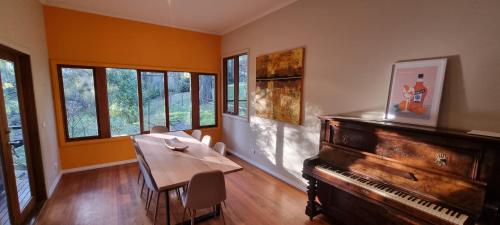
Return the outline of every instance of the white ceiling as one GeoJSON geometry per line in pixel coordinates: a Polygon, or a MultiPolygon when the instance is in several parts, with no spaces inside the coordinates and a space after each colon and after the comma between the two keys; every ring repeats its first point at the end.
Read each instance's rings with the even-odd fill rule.
{"type": "Polygon", "coordinates": [[[298,0],[40,0],[43,4],[98,14],[161,25],[220,35],[224,34],[253,21],[298,0]]]}

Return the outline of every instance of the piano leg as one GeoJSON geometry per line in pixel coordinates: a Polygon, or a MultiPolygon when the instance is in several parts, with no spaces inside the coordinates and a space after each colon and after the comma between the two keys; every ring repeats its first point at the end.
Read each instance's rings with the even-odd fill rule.
{"type": "Polygon", "coordinates": [[[320,212],[320,205],[316,202],[317,188],[318,181],[314,178],[310,176],[305,175],[304,177],[308,180],[307,192],[308,196],[308,200],[305,212],[309,217],[312,222],[313,217],[319,214],[320,212]]]}

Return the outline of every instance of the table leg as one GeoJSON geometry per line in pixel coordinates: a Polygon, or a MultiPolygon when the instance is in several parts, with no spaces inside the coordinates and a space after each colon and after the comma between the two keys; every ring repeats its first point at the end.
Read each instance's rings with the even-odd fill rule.
{"type": "Polygon", "coordinates": [[[168,189],[165,193],[166,209],[166,224],[169,225],[170,225],[170,207],[169,200],[168,189]]]}

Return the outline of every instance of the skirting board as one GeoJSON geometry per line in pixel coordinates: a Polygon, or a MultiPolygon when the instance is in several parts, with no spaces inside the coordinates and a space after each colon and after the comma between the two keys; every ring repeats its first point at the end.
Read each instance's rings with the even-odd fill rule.
{"type": "Polygon", "coordinates": [[[62,170],[62,174],[72,173],[77,172],[92,170],[102,168],[109,167],[126,164],[137,162],[137,159],[132,159],[128,160],[125,160],[112,162],[99,164],[89,166],[79,167],[75,168],[67,169],[62,170]]]}
{"type": "Polygon", "coordinates": [[[49,188],[47,195],[47,198],[50,198],[54,192],[59,183],[60,180],[62,176],[62,174],[63,173],[59,172],[52,184],[49,188]]]}
{"type": "Polygon", "coordinates": [[[305,192],[307,187],[303,184],[295,182],[275,172],[270,169],[259,164],[236,152],[228,149],[229,154],[235,155],[237,157],[258,168],[263,171],[280,180],[296,188],[305,192]]]}

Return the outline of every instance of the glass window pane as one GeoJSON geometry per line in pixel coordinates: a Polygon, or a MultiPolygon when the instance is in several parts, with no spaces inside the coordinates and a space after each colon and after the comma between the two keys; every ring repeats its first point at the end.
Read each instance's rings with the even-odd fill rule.
{"type": "Polygon", "coordinates": [[[93,70],[84,68],[62,68],[62,78],[66,115],[66,120],[69,138],[76,138],[83,137],[98,136],[98,127],[95,96],[95,91],[93,70]]]}
{"type": "Polygon", "coordinates": [[[138,92],[137,71],[132,69],[121,69],[107,68],[106,70],[108,101],[111,135],[114,136],[121,136],[141,133],[140,132],[138,97],[138,92]]]}
{"type": "Polygon", "coordinates": [[[226,62],[226,69],[227,69],[226,73],[226,77],[227,87],[225,87],[227,91],[227,98],[226,96],[227,101],[227,105],[226,109],[228,113],[234,113],[234,92],[235,94],[234,85],[234,59],[228,59],[226,62]]]}
{"type": "Polygon", "coordinates": [[[215,93],[215,75],[199,75],[199,98],[200,120],[200,126],[206,126],[215,125],[216,116],[215,93]]]}
{"type": "Polygon", "coordinates": [[[192,110],[191,99],[191,74],[187,72],[168,72],[168,91],[169,113],[169,123],[171,131],[192,129],[192,118],[191,114],[192,110]]]}
{"type": "Polygon", "coordinates": [[[143,113],[143,125],[145,131],[149,131],[152,127],[156,125],[166,126],[165,101],[164,78],[164,72],[141,72],[142,107],[143,113]]]}
{"type": "Polygon", "coordinates": [[[239,83],[238,88],[239,86],[238,101],[238,112],[239,116],[244,117],[248,116],[247,115],[247,89],[248,73],[247,75],[248,69],[248,55],[243,55],[239,56],[239,73],[238,78],[239,83]]]}

